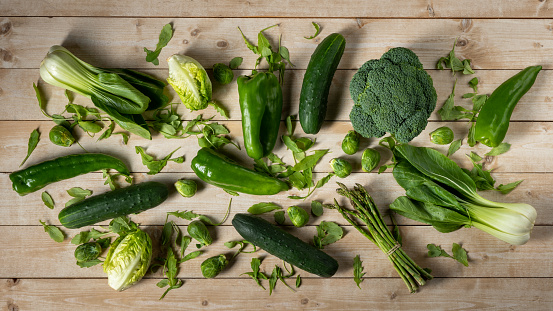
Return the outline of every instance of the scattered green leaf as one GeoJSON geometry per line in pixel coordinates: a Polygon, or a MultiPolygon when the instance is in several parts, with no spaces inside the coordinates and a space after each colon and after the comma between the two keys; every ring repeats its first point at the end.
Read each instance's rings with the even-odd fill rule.
{"type": "Polygon", "coordinates": [[[40,134],[36,128],[35,130],[33,130],[29,137],[28,144],[27,154],[26,156],[19,166],[20,167],[25,163],[38,144],[39,140],[40,134]]]}
{"type": "Polygon", "coordinates": [[[274,210],[280,209],[282,208],[278,205],[274,203],[270,202],[263,202],[252,205],[248,210],[248,213],[255,215],[261,214],[273,211],[274,210]]]}
{"type": "Polygon", "coordinates": [[[503,142],[497,146],[492,148],[489,152],[484,155],[489,156],[495,156],[500,155],[507,152],[510,148],[512,146],[508,143],[503,142]]]}
{"type": "Polygon", "coordinates": [[[166,24],[162,29],[159,38],[155,51],[148,50],[145,46],[144,48],[144,52],[146,52],[146,61],[152,63],[157,66],[159,63],[158,57],[163,47],[164,48],[168,44],[171,39],[173,35],[173,29],[171,25],[172,24],[166,24]]]}
{"type": "Polygon", "coordinates": [[[174,150],[161,160],[154,160],[153,156],[146,154],[143,148],[139,146],[135,146],[136,153],[141,155],[143,165],[146,165],[149,170],[148,175],[154,175],[160,172],[166,165],[168,161],[172,161],[178,163],[184,163],[184,156],[174,158],[170,158],[176,151],[180,149],[180,147],[174,150]]]}
{"type": "Polygon", "coordinates": [[[447,153],[447,157],[451,156],[452,155],[457,151],[459,150],[462,144],[462,139],[460,139],[453,141],[450,145],[447,153]]]}
{"type": "Polygon", "coordinates": [[[314,35],[308,37],[304,37],[304,38],[309,40],[313,39],[318,36],[321,30],[320,26],[317,23],[313,22],[312,23],[313,27],[314,25],[315,31],[316,31],[314,35]]]}
{"type": "Polygon", "coordinates": [[[64,233],[58,228],[56,226],[50,225],[46,225],[44,221],[39,220],[39,221],[43,226],[44,230],[49,234],[50,238],[56,242],[60,243],[64,241],[65,237],[64,233]]]}
{"type": "Polygon", "coordinates": [[[354,258],[353,268],[354,280],[360,290],[360,284],[363,280],[362,278],[366,273],[363,272],[364,266],[363,268],[362,262],[359,255],[356,255],[354,258]]]}
{"type": "Polygon", "coordinates": [[[343,237],[343,229],[337,224],[333,222],[322,221],[317,227],[317,234],[314,238],[314,246],[320,249],[323,249],[325,245],[331,244],[339,240],[343,237]]]}
{"type": "Polygon", "coordinates": [[[451,258],[456,260],[465,266],[468,266],[467,252],[457,243],[453,243],[452,250],[453,256],[450,255],[444,250],[441,247],[434,244],[427,244],[428,252],[428,257],[446,257],[451,258]]]}
{"type": "Polygon", "coordinates": [[[45,191],[43,193],[42,191],[41,197],[43,202],[48,208],[53,209],[55,204],[51,196],[45,191]]]}
{"type": "Polygon", "coordinates": [[[311,212],[314,216],[319,217],[323,215],[324,211],[322,203],[314,200],[314,201],[311,202],[311,212]]]}

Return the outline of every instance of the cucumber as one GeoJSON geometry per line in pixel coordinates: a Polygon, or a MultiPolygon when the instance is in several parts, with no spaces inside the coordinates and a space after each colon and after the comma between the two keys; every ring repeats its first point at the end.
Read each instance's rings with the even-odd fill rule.
{"type": "Polygon", "coordinates": [[[246,214],[236,214],[232,220],[232,224],[239,234],[246,240],[261,248],[271,254],[287,262],[292,265],[311,273],[324,277],[330,277],[335,274],[338,268],[338,262],[333,258],[322,251],[290,234],[263,219],[246,214]]]}
{"type": "Polygon", "coordinates": [[[308,134],[317,134],[322,126],[326,115],[329,90],[332,80],[345,48],[345,39],[341,34],[333,33],[325,38],[317,47],[312,55],[303,79],[299,107],[299,118],[303,131],[308,134]]]}
{"type": "Polygon", "coordinates": [[[144,182],[90,197],[84,200],[71,205],[61,210],[58,216],[60,222],[64,227],[72,229],[92,225],[105,220],[140,212],[150,209],[162,203],[168,196],[168,189],[166,185],[156,182],[144,182]]]}

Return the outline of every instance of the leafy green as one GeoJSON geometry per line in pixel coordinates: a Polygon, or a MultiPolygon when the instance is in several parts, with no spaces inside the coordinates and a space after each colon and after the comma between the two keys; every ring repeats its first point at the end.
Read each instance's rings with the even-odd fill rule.
{"type": "Polygon", "coordinates": [[[278,211],[274,213],[274,218],[276,223],[280,225],[284,224],[285,220],[285,212],[283,211],[278,211]]]}
{"type": "Polygon", "coordinates": [[[130,184],[132,184],[132,182],[133,178],[131,176],[120,173],[110,174],[107,169],[103,169],[102,172],[102,176],[105,180],[104,185],[109,185],[110,189],[114,190],[120,187],[119,186],[116,182],[115,179],[119,176],[123,176],[126,182],[130,184]]]}
{"type": "Polygon", "coordinates": [[[313,22],[312,23],[313,27],[314,25],[315,31],[316,31],[314,35],[308,37],[304,37],[304,38],[309,40],[313,39],[318,36],[321,30],[320,27],[317,23],[313,22]]]}
{"type": "Polygon", "coordinates": [[[342,228],[337,224],[333,222],[322,221],[317,227],[317,234],[314,238],[314,246],[320,249],[323,249],[325,245],[331,244],[341,239],[342,239],[344,233],[342,228]]]}
{"type": "Polygon", "coordinates": [[[243,58],[241,57],[234,57],[229,63],[230,70],[231,69],[236,69],[242,64],[243,60],[243,58]]]}
{"type": "Polygon", "coordinates": [[[456,243],[453,243],[452,252],[453,256],[450,255],[444,250],[441,247],[434,244],[427,244],[428,252],[428,257],[448,257],[456,260],[465,266],[469,266],[468,262],[466,250],[456,243]]]}
{"type": "Polygon", "coordinates": [[[221,63],[217,63],[213,65],[213,76],[216,81],[223,85],[229,84],[233,79],[234,78],[234,74],[231,68],[225,64],[221,63]]]}
{"type": "Polygon", "coordinates": [[[207,246],[211,244],[212,244],[213,240],[209,232],[209,231],[205,225],[201,220],[194,220],[188,225],[187,229],[188,233],[191,237],[199,242],[200,242],[200,247],[203,246],[207,246]]]}
{"type": "Polygon", "coordinates": [[[492,148],[489,152],[484,155],[489,156],[496,156],[502,154],[510,150],[511,145],[508,143],[503,142],[497,146],[492,148]]]}
{"type": "Polygon", "coordinates": [[[471,79],[468,83],[470,87],[474,90],[474,93],[477,93],[478,92],[478,88],[477,86],[479,82],[479,79],[476,77],[475,77],[471,79]]]}
{"type": "Polygon", "coordinates": [[[258,258],[253,257],[255,258],[252,258],[251,263],[252,272],[247,272],[242,274],[244,274],[249,275],[259,286],[265,290],[265,289],[261,283],[261,279],[263,279],[267,280],[267,276],[263,273],[261,273],[259,268],[261,264],[261,260],[258,258]]]}
{"type": "Polygon", "coordinates": [[[146,165],[149,170],[148,175],[154,175],[160,172],[166,165],[168,161],[172,161],[178,163],[184,163],[184,156],[177,157],[175,158],[171,158],[171,155],[181,148],[179,147],[170,153],[161,160],[154,160],[153,156],[146,154],[143,148],[139,146],[135,146],[136,153],[141,155],[143,165],[146,165]]]}
{"type": "Polygon", "coordinates": [[[452,49],[447,57],[441,57],[438,61],[436,65],[436,69],[443,70],[446,68],[451,69],[453,74],[456,72],[461,72],[464,74],[475,74],[471,66],[471,62],[469,59],[461,60],[455,56],[455,47],[457,40],[456,38],[452,49]]]}
{"type": "Polygon", "coordinates": [[[40,134],[36,128],[35,130],[33,130],[29,137],[28,144],[27,154],[26,156],[19,166],[20,167],[25,163],[38,144],[39,140],[40,134]]]}
{"type": "Polygon", "coordinates": [[[71,243],[77,245],[89,242],[92,238],[92,240],[96,240],[110,233],[111,232],[100,232],[93,228],[89,229],[91,230],[83,231],[78,234],[73,238],[72,237],[71,243]]]}
{"type": "Polygon", "coordinates": [[[55,205],[53,200],[51,196],[45,191],[43,193],[42,191],[41,197],[43,202],[48,208],[53,209],[55,205]]]}
{"type": "Polygon", "coordinates": [[[315,200],[311,202],[311,212],[314,216],[318,217],[322,216],[324,212],[323,208],[323,204],[320,202],[315,200]]]}
{"type": "Polygon", "coordinates": [[[90,196],[93,192],[90,190],[86,190],[79,187],[74,187],[66,191],[68,194],[74,198],[70,200],[65,204],[66,207],[78,202],[82,201],[84,200],[86,196],[90,196]]]}
{"type": "Polygon", "coordinates": [[[308,223],[309,219],[309,214],[304,209],[297,206],[290,206],[287,210],[288,216],[294,226],[298,227],[302,227],[308,223]]]}
{"type": "Polygon", "coordinates": [[[59,243],[63,242],[65,238],[64,234],[60,229],[55,226],[51,225],[46,225],[44,221],[39,220],[39,221],[43,226],[44,230],[48,233],[51,239],[59,243]]]}
{"type": "Polygon", "coordinates": [[[166,278],[160,281],[156,284],[158,287],[163,288],[169,286],[162,295],[159,300],[163,299],[170,290],[177,289],[181,287],[183,283],[182,280],[176,278],[178,271],[177,260],[172,249],[168,247],[167,251],[167,255],[164,266],[164,274],[166,278]]]}
{"type": "Polygon", "coordinates": [[[448,157],[452,155],[457,151],[459,150],[462,144],[462,139],[458,139],[458,140],[453,141],[450,145],[448,149],[447,156],[448,157]]]}
{"type": "Polygon", "coordinates": [[[143,51],[147,53],[146,60],[148,62],[150,62],[157,66],[159,63],[158,57],[163,47],[164,48],[168,44],[171,39],[173,35],[173,29],[171,24],[166,24],[162,29],[160,34],[158,43],[157,43],[155,51],[148,50],[145,46],[143,51]]]}
{"type": "Polygon", "coordinates": [[[363,268],[362,262],[359,255],[356,255],[354,258],[353,268],[354,280],[360,290],[360,284],[363,280],[362,278],[366,273],[363,272],[364,266],[363,268]]]}
{"type": "Polygon", "coordinates": [[[247,211],[248,211],[248,213],[256,215],[265,213],[273,211],[274,210],[281,209],[283,208],[276,204],[271,202],[261,202],[251,206],[247,211]]]}

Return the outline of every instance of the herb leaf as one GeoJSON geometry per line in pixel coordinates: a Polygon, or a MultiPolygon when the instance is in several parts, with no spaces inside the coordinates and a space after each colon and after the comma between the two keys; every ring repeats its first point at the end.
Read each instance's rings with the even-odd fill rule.
{"type": "Polygon", "coordinates": [[[55,204],[51,196],[45,191],[43,193],[42,191],[41,197],[43,202],[48,208],[53,209],[55,204]]]}
{"type": "Polygon", "coordinates": [[[451,258],[456,260],[465,266],[468,266],[467,252],[457,243],[453,243],[452,250],[453,256],[450,255],[444,250],[441,247],[434,244],[428,244],[427,247],[429,251],[428,252],[429,257],[446,257],[451,258]]]}
{"type": "Polygon", "coordinates": [[[168,44],[171,39],[173,35],[173,30],[171,24],[166,24],[162,29],[159,38],[155,51],[151,51],[144,47],[144,52],[146,52],[146,61],[152,63],[157,66],[159,63],[158,57],[162,49],[163,48],[168,44]]]}
{"type": "Polygon", "coordinates": [[[232,69],[236,69],[242,64],[243,60],[243,58],[241,57],[234,57],[229,63],[229,68],[232,69]]]}
{"type": "Polygon", "coordinates": [[[60,243],[64,241],[65,237],[64,233],[58,228],[56,226],[50,225],[46,225],[44,221],[39,220],[39,221],[43,226],[44,230],[49,234],[50,238],[56,242],[60,243]]]}
{"type": "Polygon", "coordinates": [[[276,223],[280,225],[284,224],[285,220],[285,212],[283,211],[278,211],[274,213],[274,218],[276,223]]]}
{"type": "Polygon", "coordinates": [[[331,244],[339,240],[343,237],[343,229],[337,224],[333,222],[322,221],[317,227],[317,234],[314,238],[314,246],[320,249],[323,249],[325,245],[331,244]]]}
{"type": "Polygon", "coordinates": [[[312,25],[314,26],[316,32],[315,33],[315,34],[309,37],[304,37],[304,38],[309,40],[313,39],[318,36],[321,30],[320,26],[317,23],[313,22],[312,21],[312,25]]]}
{"type": "Polygon", "coordinates": [[[453,141],[450,145],[447,153],[447,157],[451,156],[452,155],[457,151],[459,150],[462,144],[462,139],[460,139],[453,141]]]}
{"type": "Polygon", "coordinates": [[[154,175],[160,172],[166,165],[168,161],[172,161],[178,163],[184,163],[184,156],[174,158],[170,158],[176,151],[180,149],[180,147],[174,150],[161,160],[154,160],[153,156],[146,154],[143,148],[139,146],[135,146],[136,153],[141,155],[143,165],[146,165],[149,170],[148,175],[154,175]]]}
{"type": "Polygon", "coordinates": [[[364,266],[363,268],[362,262],[359,255],[358,255],[354,257],[353,270],[354,268],[353,274],[354,272],[354,280],[360,290],[360,284],[363,280],[362,278],[366,273],[363,272],[364,266]]]}
{"type": "Polygon", "coordinates": [[[314,216],[318,217],[323,215],[324,212],[322,203],[314,200],[314,201],[311,202],[311,212],[314,216]]]}
{"type": "Polygon", "coordinates": [[[65,207],[69,206],[76,203],[84,200],[86,196],[90,196],[93,192],[90,190],[86,190],[79,187],[74,187],[66,191],[68,194],[74,198],[72,199],[67,202],[66,201],[65,207]]]}
{"type": "Polygon", "coordinates": [[[266,213],[277,209],[282,209],[280,206],[274,203],[270,202],[263,202],[252,205],[248,210],[248,213],[255,215],[266,213]]]}
{"type": "Polygon", "coordinates": [[[29,157],[36,147],[39,141],[40,134],[37,129],[34,129],[30,135],[28,142],[28,146],[27,155],[24,159],[19,166],[20,167],[26,162],[29,157]]]}
{"type": "Polygon", "coordinates": [[[503,194],[507,194],[509,193],[517,187],[523,180],[519,180],[511,183],[505,184],[506,185],[501,184],[495,189],[499,191],[503,194]]]}
{"type": "Polygon", "coordinates": [[[484,155],[489,156],[496,156],[502,154],[510,150],[511,145],[508,143],[503,142],[497,146],[492,148],[489,152],[484,155]]]}

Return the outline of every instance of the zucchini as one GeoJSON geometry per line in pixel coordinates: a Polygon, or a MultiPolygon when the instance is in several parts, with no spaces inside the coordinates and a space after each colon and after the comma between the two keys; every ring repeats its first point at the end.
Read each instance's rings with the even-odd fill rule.
{"type": "Polygon", "coordinates": [[[246,214],[236,214],[232,220],[232,224],[237,231],[243,238],[271,254],[299,268],[311,273],[324,277],[330,277],[335,274],[338,268],[338,262],[333,258],[322,251],[290,234],[263,219],[246,214]]]}
{"type": "Polygon", "coordinates": [[[299,111],[299,118],[301,126],[304,132],[308,134],[317,134],[322,126],[326,115],[329,90],[332,80],[345,48],[345,39],[341,34],[333,33],[325,38],[317,47],[312,55],[304,77],[300,96],[299,111]]]}
{"type": "Polygon", "coordinates": [[[71,205],[61,210],[58,216],[60,222],[64,227],[72,229],[92,225],[105,220],[127,215],[134,213],[136,214],[159,205],[168,198],[168,189],[166,185],[156,182],[144,182],[90,197],[84,200],[71,205]]]}

